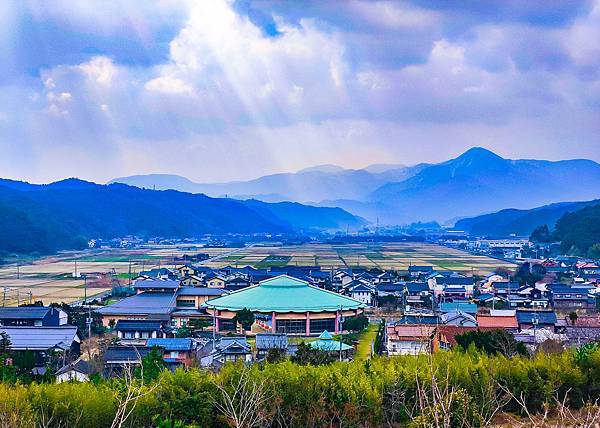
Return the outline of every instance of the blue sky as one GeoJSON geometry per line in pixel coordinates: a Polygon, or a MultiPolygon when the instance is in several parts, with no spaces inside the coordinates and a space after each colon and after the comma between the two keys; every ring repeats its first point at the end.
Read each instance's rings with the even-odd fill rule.
{"type": "Polygon", "coordinates": [[[98,181],[139,173],[177,173],[202,182],[243,179],[325,163],[357,168],[373,163],[411,163],[440,161],[457,155],[472,146],[484,146],[507,158],[600,158],[600,0],[590,1],[384,1],[173,0],[108,2],[100,0],[4,0],[0,7],[0,176],[42,182],[73,176],[98,181]]]}

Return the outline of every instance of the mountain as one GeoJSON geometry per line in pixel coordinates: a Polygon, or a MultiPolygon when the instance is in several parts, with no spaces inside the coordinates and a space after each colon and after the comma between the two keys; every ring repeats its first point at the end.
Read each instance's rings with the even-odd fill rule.
{"type": "Polygon", "coordinates": [[[363,200],[373,191],[386,183],[404,180],[410,177],[426,167],[425,163],[416,166],[385,169],[381,172],[373,173],[366,170],[356,170],[346,169],[333,165],[322,165],[302,170],[295,173],[281,173],[264,176],[253,180],[203,184],[194,182],[180,176],[155,174],[124,177],[114,179],[109,183],[121,183],[144,188],[162,190],[171,189],[195,193],[203,193],[210,196],[217,197],[227,196],[239,199],[256,199],[267,201],[319,202],[327,200],[343,199],[354,200],[363,200]]]}
{"type": "Polygon", "coordinates": [[[100,185],[75,179],[69,179],[46,185],[26,185],[22,182],[4,180],[0,186],[0,252],[29,252],[36,251],[44,253],[62,249],[82,247],[89,238],[111,238],[129,235],[175,237],[193,237],[208,233],[285,233],[319,229],[341,229],[362,227],[366,222],[340,209],[315,207],[292,203],[282,204],[271,204],[255,201],[241,201],[230,199],[222,199],[170,190],[162,191],[147,190],[121,184],[100,185]]]}
{"type": "MultiPolygon", "coordinates": [[[[402,223],[418,220],[429,220],[446,221],[452,218],[471,216],[491,211],[500,207],[508,207],[526,209],[560,201],[588,200],[595,197],[600,197],[600,164],[589,160],[568,160],[555,162],[540,160],[513,160],[505,159],[484,148],[472,148],[457,158],[438,164],[428,166],[413,176],[400,182],[385,184],[370,194],[368,198],[370,205],[383,207],[375,210],[383,223],[402,223]]],[[[341,203],[337,205],[346,209],[346,204],[341,203]]],[[[365,216],[360,210],[353,213],[365,216]]],[[[367,217],[372,220],[372,213],[367,217]]]]}
{"type": "Polygon", "coordinates": [[[581,201],[600,197],[600,163],[581,159],[558,161],[505,159],[486,149],[476,146],[456,158],[437,164],[420,164],[408,167],[394,164],[375,164],[359,170],[343,169],[334,165],[322,165],[292,173],[273,174],[246,181],[206,184],[195,183],[183,177],[168,175],[157,175],[122,177],[112,181],[148,188],[173,189],[217,197],[226,195],[238,199],[254,199],[271,202],[289,201],[309,203],[329,207],[339,207],[374,222],[379,218],[380,224],[403,224],[419,221],[436,221],[447,224],[458,219],[493,212],[503,208],[527,209],[563,201],[581,201]]]}
{"type": "Polygon", "coordinates": [[[529,236],[537,226],[547,225],[551,231],[559,219],[568,212],[573,212],[590,205],[599,204],[600,200],[594,200],[582,202],[569,202],[552,204],[528,210],[506,209],[498,212],[460,220],[455,225],[455,229],[460,230],[464,230],[473,235],[480,236],[506,236],[512,234],[520,236],[529,236]]]}
{"type": "Polygon", "coordinates": [[[557,222],[553,234],[554,239],[561,241],[561,250],[566,253],[568,252],[574,254],[588,256],[594,258],[598,258],[598,250],[592,251],[589,249],[595,246],[596,250],[600,244],[600,203],[593,205],[587,206],[576,211],[565,213],[557,222]]]}

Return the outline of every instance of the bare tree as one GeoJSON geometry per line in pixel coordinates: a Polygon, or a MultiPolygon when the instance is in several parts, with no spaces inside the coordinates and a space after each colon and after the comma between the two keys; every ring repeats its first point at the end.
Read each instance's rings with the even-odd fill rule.
{"type": "Polygon", "coordinates": [[[241,370],[239,377],[235,378],[230,378],[228,382],[219,381],[214,383],[220,392],[220,399],[213,399],[213,403],[218,410],[226,417],[230,426],[237,428],[248,428],[265,426],[269,419],[266,410],[266,404],[269,400],[270,396],[266,387],[265,381],[256,381],[250,375],[250,370],[244,366],[241,370]]]}
{"type": "Polygon", "coordinates": [[[117,405],[117,409],[112,423],[110,428],[118,428],[123,427],[132,414],[136,407],[139,399],[153,392],[159,386],[159,380],[150,387],[144,385],[143,376],[143,365],[140,366],[141,373],[140,380],[136,379],[134,375],[135,367],[133,364],[125,364],[123,368],[123,376],[124,384],[122,390],[117,393],[116,397],[117,405]]]}

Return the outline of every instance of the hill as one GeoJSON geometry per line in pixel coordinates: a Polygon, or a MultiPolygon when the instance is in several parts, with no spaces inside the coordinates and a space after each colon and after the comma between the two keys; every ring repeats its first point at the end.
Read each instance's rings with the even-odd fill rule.
{"type": "MultiPolygon", "coordinates": [[[[561,241],[561,250],[565,253],[584,255],[588,254],[590,248],[596,244],[600,244],[600,201],[596,201],[596,205],[591,205],[573,212],[565,213],[557,222],[553,234],[554,239],[561,241]]],[[[596,255],[591,257],[598,257],[596,255]]]]}
{"type": "MultiPolygon", "coordinates": [[[[382,204],[386,207],[379,214],[380,220],[389,223],[400,223],[417,220],[431,220],[446,221],[453,218],[477,215],[497,207],[510,207],[520,209],[529,209],[537,206],[564,201],[588,200],[595,197],[600,197],[600,164],[589,160],[568,160],[555,162],[539,160],[513,160],[505,159],[483,148],[472,148],[457,158],[427,167],[408,179],[397,183],[389,183],[380,187],[369,196],[369,203],[374,204],[382,204]]],[[[354,213],[363,215],[360,211],[354,213]]]]}
{"type": "Polygon", "coordinates": [[[408,167],[403,166],[383,168],[374,167],[378,172],[346,169],[333,165],[323,165],[305,169],[294,173],[283,173],[267,175],[253,180],[203,184],[194,182],[182,176],[156,174],[131,176],[113,179],[110,183],[121,183],[151,189],[163,190],[171,189],[195,193],[202,193],[215,197],[229,196],[238,199],[257,199],[265,201],[274,201],[317,202],[340,199],[363,200],[373,191],[384,184],[393,181],[400,181],[412,176],[427,166],[425,164],[408,167]]]}
{"type": "Polygon", "coordinates": [[[64,249],[82,247],[89,238],[111,238],[129,235],[175,237],[193,237],[208,233],[283,233],[311,229],[331,229],[362,226],[365,222],[340,209],[313,207],[296,204],[284,205],[222,199],[170,190],[162,191],[147,190],[121,184],[101,185],[74,179],[69,179],[47,185],[25,185],[21,182],[3,182],[0,189],[0,252],[27,252],[36,251],[44,253],[64,249]]]}
{"type": "Polygon", "coordinates": [[[502,210],[498,212],[460,220],[455,224],[455,228],[459,230],[464,230],[472,235],[481,236],[506,236],[511,234],[515,234],[521,236],[529,236],[535,228],[541,225],[548,225],[549,229],[553,229],[558,219],[562,217],[565,213],[576,211],[587,206],[600,203],[600,199],[591,201],[579,202],[566,202],[547,205],[528,210],[508,209],[502,210]]]}

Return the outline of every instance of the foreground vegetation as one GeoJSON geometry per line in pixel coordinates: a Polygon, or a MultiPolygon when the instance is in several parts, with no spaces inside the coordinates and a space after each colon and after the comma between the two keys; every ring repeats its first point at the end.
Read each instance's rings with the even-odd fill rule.
{"type": "Polygon", "coordinates": [[[144,373],[107,381],[89,383],[38,384],[0,383],[0,425],[5,427],[58,426],[100,427],[121,426],[193,427],[252,426],[296,427],[343,426],[407,426],[418,427],[441,426],[486,426],[500,412],[504,417],[541,418],[545,415],[573,415],[572,410],[589,418],[598,416],[597,408],[587,406],[598,399],[600,392],[600,352],[595,346],[551,355],[540,353],[532,357],[518,356],[511,358],[483,354],[472,348],[468,351],[439,352],[434,356],[384,358],[377,357],[370,360],[312,366],[283,361],[275,364],[227,365],[218,373],[200,370],[154,371],[150,368],[144,373]]]}

